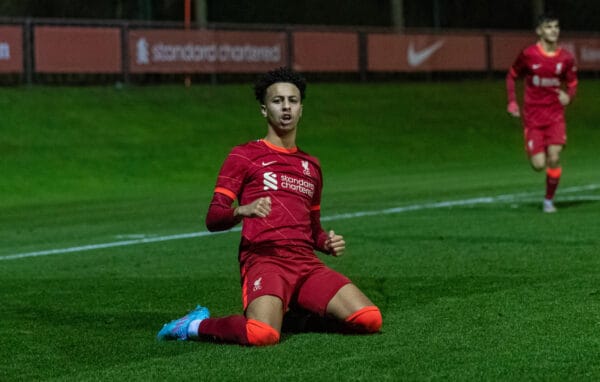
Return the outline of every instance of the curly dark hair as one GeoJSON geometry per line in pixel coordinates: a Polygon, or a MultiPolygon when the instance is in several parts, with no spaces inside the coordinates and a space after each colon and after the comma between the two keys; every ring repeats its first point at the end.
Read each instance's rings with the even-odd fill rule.
{"type": "Polygon", "coordinates": [[[306,89],[306,80],[302,75],[288,67],[281,67],[268,72],[259,77],[254,86],[255,97],[260,104],[264,104],[264,100],[267,88],[275,83],[281,82],[292,83],[300,90],[301,100],[304,100],[306,89]]]}
{"type": "Polygon", "coordinates": [[[538,27],[547,22],[559,21],[559,20],[558,16],[557,16],[551,12],[547,12],[540,15],[536,18],[536,27],[538,27]]]}

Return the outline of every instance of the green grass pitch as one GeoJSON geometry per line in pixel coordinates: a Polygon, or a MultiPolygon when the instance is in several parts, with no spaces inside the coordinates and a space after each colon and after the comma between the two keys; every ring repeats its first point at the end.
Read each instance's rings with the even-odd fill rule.
{"type": "Polygon", "coordinates": [[[600,351],[600,175],[598,168],[600,81],[582,79],[578,96],[568,111],[569,144],[562,157],[563,176],[557,195],[558,214],[541,214],[544,175],[531,172],[525,159],[520,124],[505,113],[504,83],[493,80],[477,82],[361,84],[309,84],[298,141],[300,147],[321,159],[325,180],[322,208],[325,226],[345,235],[348,253],[340,259],[322,257],[327,264],[349,276],[383,310],[383,333],[367,337],[317,333],[284,334],[278,347],[260,348],[193,342],[158,343],[154,337],[164,322],[179,316],[198,303],[208,306],[215,317],[242,311],[236,255],[239,232],[176,239],[174,235],[205,232],[204,218],[220,164],[233,145],[263,137],[266,129],[249,85],[160,86],[118,89],[41,87],[0,88],[0,380],[286,380],[598,380],[600,351]]]}

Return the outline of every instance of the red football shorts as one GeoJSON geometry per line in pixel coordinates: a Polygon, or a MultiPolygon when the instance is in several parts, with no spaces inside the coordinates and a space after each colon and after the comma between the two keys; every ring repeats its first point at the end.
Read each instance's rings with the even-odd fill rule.
{"type": "Polygon", "coordinates": [[[532,156],[541,152],[545,152],[548,145],[565,145],[567,139],[565,121],[560,121],[549,125],[530,127],[526,126],[524,130],[525,148],[529,156],[532,156]]]}
{"type": "Polygon", "coordinates": [[[243,305],[245,310],[254,299],[266,295],[276,296],[282,300],[284,312],[293,304],[324,317],[329,302],[342,287],[351,282],[347,277],[327,267],[310,249],[297,247],[286,247],[284,248],[270,248],[259,253],[244,253],[240,258],[246,259],[240,267],[243,305]]]}

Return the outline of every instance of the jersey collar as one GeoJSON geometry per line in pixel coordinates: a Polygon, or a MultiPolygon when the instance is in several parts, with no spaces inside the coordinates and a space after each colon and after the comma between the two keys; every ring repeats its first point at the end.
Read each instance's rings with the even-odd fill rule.
{"type": "Polygon", "coordinates": [[[561,48],[559,47],[557,47],[556,51],[552,52],[545,51],[541,43],[537,42],[539,43],[536,44],[539,51],[542,55],[549,57],[553,57],[558,55],[561,50],[561,48]]]}
{"type": "Polygon", "coordinates": [[[283,153],[287,153],[289,154],[296,153],[298,150],[297,146],[289,149],[275,145],[263,139],[258,140],[263,143],[268,147],[273,150],[283,153]]]}

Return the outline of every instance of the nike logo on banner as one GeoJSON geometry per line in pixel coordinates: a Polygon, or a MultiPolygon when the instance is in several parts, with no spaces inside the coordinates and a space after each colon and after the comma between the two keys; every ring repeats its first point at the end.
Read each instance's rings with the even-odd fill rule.
{"type": "Polygon", "coordinates": [[[262,166],[266,166],[276,163],[276,161],[264,162],[263,160],[262,165],[262,166]]]}
{"type": "Polygon", "coordinates": [[[437,50],[441,48],[445,41],[441,40],[428,47],[419,51],[415,51],[414,43],[411,41],[408,48],[407,56],[408,64],[413,67],[416,67],[420,65],[430,58],[437,50]]]}

